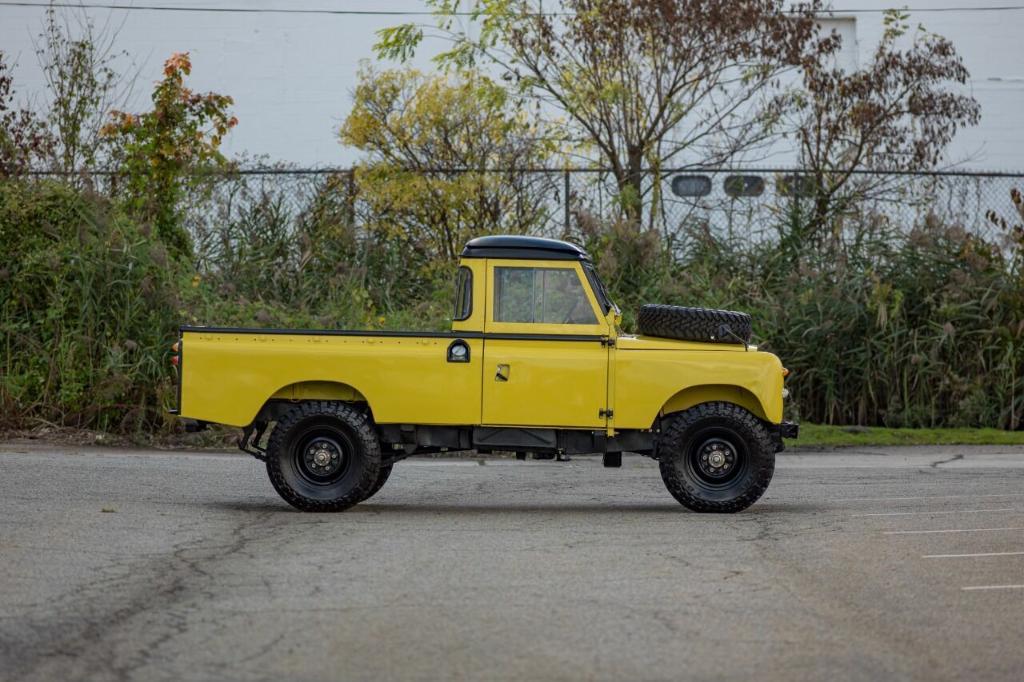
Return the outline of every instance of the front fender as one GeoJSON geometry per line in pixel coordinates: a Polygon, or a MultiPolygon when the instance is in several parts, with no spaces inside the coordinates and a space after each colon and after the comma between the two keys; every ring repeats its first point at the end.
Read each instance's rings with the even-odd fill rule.
{"type": "Polygon", "coordinates": [[[757,351],[711,350],[651,350],[619,351],[616,355],[614,394],[615,402],[615,428],[650,428],[659,415],[686,409],[700,403],[720,400],[738,404],[765,421],[776,424],[781,422],[783,409],[782,399],[783,379],[781,362],[773,354],[757,351]]]}

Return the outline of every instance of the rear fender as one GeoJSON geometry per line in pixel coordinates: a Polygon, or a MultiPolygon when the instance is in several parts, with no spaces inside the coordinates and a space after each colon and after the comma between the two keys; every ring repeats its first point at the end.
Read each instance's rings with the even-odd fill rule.
{"type": "Polygon", "coordinates": [[[294,403],[317,400],[353,403],[361,403],[366,406],[366,410],[372,420],[372,412],[364,395],[351,385],[339,382],[323,381],[305,381],[286,385],[275,392],[263,405],[253,420],[254,423],[275,421],[294,403]]]}
{"type": "Polygon", "coordinates": [[[328,400],[350,402],[368,402],[362,393],[352,386],[346,383],[327,381],[305,381],[287,385],[281,388],[272,395],[270,399],[289,400],[295,401],[306,400],[328,400]]]}

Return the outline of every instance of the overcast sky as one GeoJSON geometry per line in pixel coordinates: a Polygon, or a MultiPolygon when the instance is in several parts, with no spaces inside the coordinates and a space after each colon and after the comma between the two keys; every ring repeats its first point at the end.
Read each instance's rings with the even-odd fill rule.
{"type": "MultiPolygon", "coordinates": [[[[119,29],[118,46],[130,54],[139,73],[133,109],[142,109],[164,59],[175,51],[190,51],[195,69],[189,85],[198,90],[213,90],[234,96],[239,124],[225,142],[228,155],[249,153],[308,166],[348,165],[357,157],[337,142],[337,129],[348,111],[360,60],[373,58],[372,46],[378,29],[406,21],[428,21],[427,17],[174,12],[90,10],[98,24],[108,22],[119,29]]],[[[971,168],[1024,170],[1024,43],[1020,35],[1024,12],[920,12],[912,18],[953,39],[972,73],[971,90],[983,105],[983,125],[959,136],[949,155],[971,168]]],[[[42,27],[43,9],[0,6],[0,46],[17,60],[18,89],[25,94],[40,93],[42,82],[31,43],[42,27]]],[[[149,4],[184,7],[309,8],[423,11],[420,0],[248,0],[121,0],[139,6],[149,4]]],[[[880,14],[845,14],[853,24],[857,45],[853,58],[866,61],[879,35],[880,14]]],[[[910,1],[915,8],[992,6],[991,0],[910,1]]],[[[891,3],[871,0],[835,1],[836,8],[877,9],[891,3]]],[[[419,68],[430,69],[429,57],[441,44],[434,42],[415,59],[419,68]]],[[[779,163],[792,163],[785,153],[773,159],[779,163]]]]}

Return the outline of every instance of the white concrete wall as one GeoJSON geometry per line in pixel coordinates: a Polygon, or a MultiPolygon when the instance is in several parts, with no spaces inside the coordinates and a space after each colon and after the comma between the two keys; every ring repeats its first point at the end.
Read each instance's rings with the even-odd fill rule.
{"type": "MultiPolygon", "coordinates": [[[[195,69],[190,85],[198,90],[214,90],[234,96],[240,124],[226,141],[226,153],[258,154],[303,165],[346,165],[356,156],[338,144],[336,130],[347,113],[359,61],[373,58],[372,47],[377,29],[408,20],[428,21],[423,17],[191,13],[93,10],[97,21],[123,22],[117,44],[131,54],[141,68],[134,108],[145,108],[150,84],[158,78],[162,61],[173,51],[190,51],[195,69]]],[[[915,12],[911,19],[953,40],[973,75],[968,88],[982,104],[983,118],[980,127],[963,131],[950,150],[950,161],[972,169],[1024,169],[1024,45],[1021,39],[1024,11],[968,12],[915,12]]],[[[20,62],[17,74],[22,93],[39,93],[42,83],[31,42],[42,26],[43,9],[0,6],[0,46],[20,62]]],[[[423,10],[420,0],[300,0],[160,0],[159,6],[423,10]]],[[[880,9],[892,4],[887,0],[834,0],[838,16],[852,18],[857,39],[856,58],[862,63],[868,60],[882,30],[881,14],[842,12],[846,9],[880,9]]],[[[992,6],[993,0],[911,0],[911,8],[992,6]]],[[[421,54],[416,65],[430,69],[429,54],[421,54]]],[[[786,163],[785,153],[772,160],[786,163]]],[[[847,18],[841,31],[848,32],[850,23],[847,18]]]]}
{"type": "Polygon", "coordinates": [[[856,24],[857,48],[860,64],[866,64],[870,59],[883,31],[882,16],[876,13],[842,12],[844,8],[881,9],[895,5],[909,5],[911,27],[921,23],[929,31],[951,39],[972,76],[966,88],[981,104],[982,118],[979,126],[961,131],[949,150],[948,161],[966,168],[992,170],[1024,170],[1024,42],[1021,38],[1024,27],[1024,11],[958,11],[942,12],[914,11],[932,8],[976,8],[1021,4],[1013,2],[993,2],[989,0],[911,0],[896,4],[888,0],[832,0],[838,16],[853,18],[856,24]]]}

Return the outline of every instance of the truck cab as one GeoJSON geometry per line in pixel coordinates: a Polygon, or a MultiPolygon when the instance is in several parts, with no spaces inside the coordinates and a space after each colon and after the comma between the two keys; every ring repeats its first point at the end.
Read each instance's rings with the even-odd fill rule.
{"type": "Polygon", "coordinates": [[[524,237],[485,237],[470,242],[463,251],[457,278],[457,308],[452,328],[455,333],[478,335],[483,368],[480,386],[481,424],[509,426],[543,426],[573,428],[606,428],[610,408],[608,400],[609,349],[613,346],[620,312],[609,300],[584,250],[564,242],[524,237]],[[542,395],[561,396],[558,401],[537,400],[542,395]]]}

